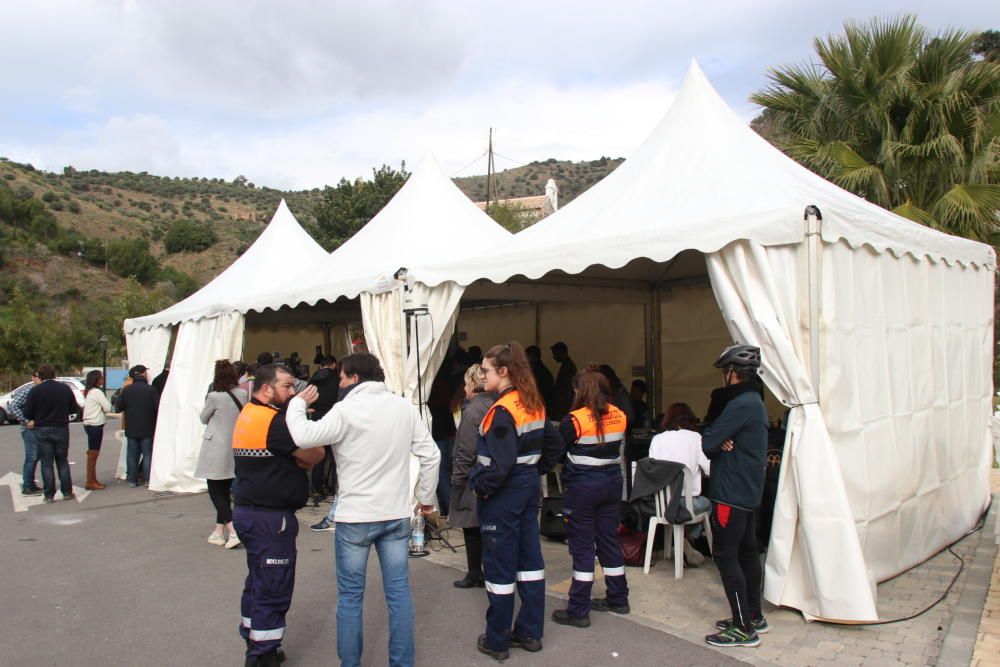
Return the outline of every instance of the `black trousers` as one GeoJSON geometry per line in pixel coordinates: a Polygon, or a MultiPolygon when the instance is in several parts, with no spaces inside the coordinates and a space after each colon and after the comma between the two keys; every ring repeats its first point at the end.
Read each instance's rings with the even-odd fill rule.
{"type": "Polygon", "coordinates": [[[216,523],[221,524],[229,524],[232,520],[232,509],[230,496],[231,492],[232,479],[217,480],[208,478],[207,483],[209,496],[216,510],[217,514],[216,523]]]}
{"type": "Polygon", "coordinates": [[[468,574],[482,574],[482,556],[483,548],[482,535],[479,527],[474,527],[470,528],[462,528],[466,549],[468,574]]]}
{"type": "Polygon", "coordinates": [[[710,519],[713,536],[713,558],[718,568],[727,598],[730,604],[734,624],[748,631],[751,619],[762,619],[761,602],[761,591],[762,575],[756,539],[754,512],[714,502],[710,519]]]}

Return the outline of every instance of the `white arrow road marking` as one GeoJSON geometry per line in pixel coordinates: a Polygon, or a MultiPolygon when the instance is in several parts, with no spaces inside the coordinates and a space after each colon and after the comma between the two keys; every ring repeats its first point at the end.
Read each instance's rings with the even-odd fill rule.
{"type": "MultiPolygon", "coordinates": [[[[9,472],[0,479],[0,486],[5,485],[9,486],[11,494],[12,502],[15,512],[20,512],[27,511],[31,506],[42,505],[44,500],[42,495],[30,496],[23,496],[21,492],[22,476],[13,472],[9,472]]],[[[92,492],[77,486],[73,486],[73,492],[79,504],[92,492]]],[[[64,497],[58,491],[54,499],[60,500],[64,497]]]]}

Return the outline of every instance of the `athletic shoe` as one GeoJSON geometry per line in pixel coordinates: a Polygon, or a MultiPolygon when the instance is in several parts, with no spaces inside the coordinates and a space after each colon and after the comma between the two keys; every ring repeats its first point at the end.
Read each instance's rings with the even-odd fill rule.
{"type": "Polygon", "coordinates": [[[489,648],[485,645],[486,634],[481,634],[477,640],[477,647],[478,651],[493,658],[498,661],[503,661],[509,658],[509,651],[496,651],[489,648]]]}
{"type": "Polygon", "coordinates": [[[21,496],[33,496],[40,495],[44,492],[40,489],[36,488],[28,488],[30,489],[25,489],[21,491],[21,496]]]}
{"type": "MultiPolygon", "coordinates": [[[[757,634],[761,635],[769,632],[769,626],[765,618],[761,617],[760,619],[752,619],[751,622],[753,628],[757,634]]],[[[715,627],[721,631],[733,625],[733,618],[716,621],[715,627]]]]}
{"type": "Polygon", "coordinates": [[[63,496],[63,500],[75,500],[76,498],[75,494],[71,493],[63,496]]]}
{"type": "Polygon", "coordinates": [[[589,627],[591,623],[589,617],[578,618],[570,616],[566,610],[560,609],[553,612],[551,617],[553,621],[559,624],[583,628],[589,627]]]}
{"type": "Polygon", "coordinates": [[[226,549],[232,549],[240,546],[241,542],[238,536],[235,532],[230,532],[227,540],[224,545],[226,549]]]}
{"type": "Polygon", "coordinates": [[[55,501],[54,497],[46,496],[42,499],[44,503],[54,503],[55,501]]]}
{"type": "Polygon", "coordinates": [[[627,615],[630,611],[630,607],[627,602],[622,605],[615,605],[609,604],[606,598],[591,599],[591,610],[601,612],[610,612],[622,615],[627,615]]]}
{"type": "Polygon", "coordinates": [[[326,516],[321,521],[317,523],[310,526],[311,531],[320,532],[327,531],[331,532],[335,531],[335,523],[330,521],[326,516]]]}
{"type": "Polygon", "coordinates": [[[720,647],[755,647],[759,645],[761,640],[756,632],[752,630],[748,633],[737,627],[730,625],[724,630],[717,634],[705,636],[705,641],[710,645],[720,647]]]}
{"type": "Polygon", "coordinates": [[[519,648],[529,652],[537,652],[542,650],[543,646],[541,640],[527,637],[523,637],[512,633],[510,636],[509,646],[515,648],[519,648]]]}
{"type": "Polygon", "coordinates": [[[217,534],[212,532],[207,539],[207,542],[213,545],[222,546],[226,544],[226,540],[222,534],[217,534]]]}

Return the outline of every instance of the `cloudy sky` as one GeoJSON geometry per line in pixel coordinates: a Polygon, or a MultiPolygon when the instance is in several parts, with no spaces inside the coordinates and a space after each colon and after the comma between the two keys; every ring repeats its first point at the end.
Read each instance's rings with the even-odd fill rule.
{"type": "Polygon", "coordinates": [[[666,110],[692,58],[696,58],[722,95],[748,121],[757,113],[747,96],[765,85],[767,67],[810,60],[813,36],[838,32],[845,21],[913,12],[932,32],[952,27],[976,30],[1000,28],[1000,3],[983,0],[839,0],[577,1],[371,0],[367,2],[286,0],[104,0],[4,0],[0,55],[5,63],[0,105],[0,155],[56,172],[66,165],[87,169],[146,171],[163,175],[232,178],[242,173],[257,184],[283,188],[310,188],[369,173],[372,166],[416,161],[429,147],[452,175],[484,174],[487,128],[494,126],[498,169],[549,157],[578,160],[629,155],[666,110]]]}

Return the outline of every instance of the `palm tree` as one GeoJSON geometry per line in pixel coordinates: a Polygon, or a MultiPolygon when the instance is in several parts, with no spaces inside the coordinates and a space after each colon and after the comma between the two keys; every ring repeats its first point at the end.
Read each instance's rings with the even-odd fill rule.
{"type": "Polygon", "coordinates": [[[981,240],[990,240],[998,230],[1000,203],[1000,63],[976,57],[973,52],[978,35],[952,29],[931,38],[911,15],[895,19],[873,20],[867,24],[845,23],[844,35],[813,40],[820,63],[790,66],[769,71],[770,86],[750,98],[765,109],[760,124],[767,138],[800,163],[837,184],[903,216],[938,229],[981,240]]]}

